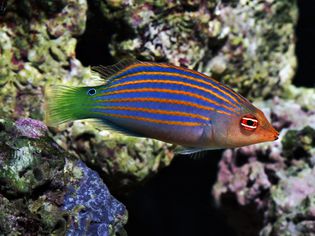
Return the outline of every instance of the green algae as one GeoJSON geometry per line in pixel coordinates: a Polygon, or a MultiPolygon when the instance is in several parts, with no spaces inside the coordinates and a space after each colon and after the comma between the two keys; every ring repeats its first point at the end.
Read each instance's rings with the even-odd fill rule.
{"type": "Polygon", "coordinates": [[[301,130],[289,130],[283,138],[282,141],[283,151],[284,155],[288,157],[289,158],[293,158],[298,156],[300,158],[309,158],[315,155],[314,149],[315,143],[315,131],[312,127],[308,126],[307,126],[301,130]]]}
{"type": "Polygon", "coordinates": [[[0,117],[23,117],[43,118],[43,88],[50,84],[54,84],[58,81],[68,80],[78,84],[78,80],[87,78],[83,68],[76,63],[75,54],[75,49],[77,40],[74,37],[83,33],[85,26],[87,5],[85,1],[59,1],[55,2],[35,1],[23,1],[17,4],[12,0],[8,2],[8,7],[5,15],[2,20],[0,30],[1,39],[0,44],[2,59],[0,68],[0,84],[5,85],[1,91],[0,102],[5,105],[0,108],[0,117]],[[52,7],[49,12],[44,11],[48,6],[52,7]],[[70,69],[74,75],[70,76],[70,69]]]}
{"type": "MultiPolygon", "coordinates": [[[[65,223],[62,228],[60,221],[64,221],[62,211],[55,206],[55,211],[52,209],[46,209],[46,216],[43,212],[42,207],[51,204],[63,195],[62,188],[58,187],[58,183],[57,179],[62,180],[62,171],[66,155],[59,150],[52,144],[51,140],[44,136],[39,139],[40,135],[37,139],[21,136],[20,131],[23,127],[17,127],[18,125],[8,120],[0,120],[1,129],[0,134],[1,141],[0,148],[0,180],[1,184],[0,189],[0,213],[0,232],[6,235],[13,235],[32,234],[36,233],[45,234],[54,232],[56,230],[62,234],[66,231],[65,223]],[[46,188],[39,198],[43,200],[36,205],[42,205],[35,210],[34,205],[38,200],[35,199],[40,195],[42,189],[46,188]],[[53,198],[54,190],[49,190],[49,187],[59,189],[53,198]]],[[[38,125],[35,121],[33,125],[38,125]]]]}
{"type": "Polygon", "coordinates": [[[293,85],[289,85],[291,86],[286,87],[282,94],[281,95],[282,98],[288,100],[292,100],[296,101],[296,103],[300,104],[302,108],[306,110],[311,111],[314,109],[315,105],[315,92],[314,88],[311,88],[297,87],[293,85]]]}
{"type": "Polygon", "coordinates": [[[12,123],[4,122],[2,120],[1,125],[5,127],[5,130],[0,132],[2,144],[1,145],[1,150],[7,150],[3,152],[2,162],[0,169],[0,181],[3,183],[0,188],[1,192],[11,195],[30,194],[37,188],[44,185],[46,183],[58,173],[58,169],[64,164],[64,160],[59,158],[53,159],[46,159],[47,153],[53,154],[57,153],[52,146],[47,146],[47,139],[44,138],[39,141],[35,141],[24,137],[17,138],[15,139],[10,136],[6,135],[6,132],[13,133],[14,131],[12,123]]]}

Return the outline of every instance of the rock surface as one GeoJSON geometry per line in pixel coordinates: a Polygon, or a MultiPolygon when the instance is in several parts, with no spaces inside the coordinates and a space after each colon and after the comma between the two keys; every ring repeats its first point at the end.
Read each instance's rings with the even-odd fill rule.
{"type": "Polygon", "coordinates": [[[111,39],[110,52],[116,58],[121,58],[128,53],[147,60],[164,61],[193,68],[210,75],[236,89],[248,98],[266,97],[281,91],[282,87],[290,83],[293,77],[296,66],[294,28],[297,21],[297,8],[295,0],[283,1],[285,0],[253,1],[246,0],[234,1],[160,1],[135,2],[125,1],[93,1],[103,14],[104,18],[117,28],[111,39]]]}
{"type": "Polygon", "coordinates": [[[314,97],[315,91],[311,89],[298,89],[291,87],[289,93],[292,99],[285,100],[277,98],[256,104],[266,108],[266,112],[270,114],[275,127],[281,131],[279,140],[275,142],[249,146],[233,150],[226,150],[220,163],[217,183],[214,185],[213,193],[219,204],[228,211],[231,224],[235,227],[240,235],[313,235],[315,227],[314,213],[315,187],[314,183],[315,163],[315,116],[314,97]]]}
{"type": "Polygon", "coordinates": [[[41,121],[29,119],[20,119],[15,122],[7,120],[0,120],[0,217],[0,235],[38,235],[51,234],[62,235],[66,234],[71,235],[78,232],[88,235],[113,235],[117,232],[123,232],[123,226],[127,220],[127,212],[125,207],[112,196],[98,174],[90,169],[83,163],[61,150],[53,140],[47,136],[47,128],[41,121]]]}

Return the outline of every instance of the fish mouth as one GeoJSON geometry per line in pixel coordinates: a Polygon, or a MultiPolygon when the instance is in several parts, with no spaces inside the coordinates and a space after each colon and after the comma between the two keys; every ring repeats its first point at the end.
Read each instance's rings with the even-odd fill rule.
{"type": "Polygon", "coordinates": [[[273,132],[273,136],[274,140],[273,138],[274,141],[279,139],[279,132],[273,128],[272,134],[273,132]]]}
{"type": "Polygon", "coordinates": [[[265,137],[266,141],[274,141],[279,139],[279,132],[272,127],[273,128],[269,131],[268,132],[265,137]]]}

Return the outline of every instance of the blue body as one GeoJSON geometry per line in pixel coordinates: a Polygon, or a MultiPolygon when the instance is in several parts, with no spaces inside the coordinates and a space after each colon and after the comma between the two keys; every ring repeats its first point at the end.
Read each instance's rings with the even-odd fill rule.
{"type": "Polygon", "coordinates": [[[138,136],[155,138],[168,142],[189,146],[207,146],[211,143],[215,146],[215,142],[213,136],[213,125],[219,120],[224,120],[239,114],[242,108],[242,104],[247,103],[247,100],[224,85],[200,73],[190,70],[165,64],[151,63],[142,63],[138,62],[130,65],[119,71],[112,76],[105,85],[96,88],[97,94],[92,98],[94,101],[90,109],[92,117],[101,119],[107,124],[119,130],[138,136]]]}

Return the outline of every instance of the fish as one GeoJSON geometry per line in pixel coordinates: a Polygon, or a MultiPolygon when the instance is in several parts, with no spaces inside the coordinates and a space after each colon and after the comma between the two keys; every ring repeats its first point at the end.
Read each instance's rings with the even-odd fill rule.
{"type": "Polygon", "coordinates": [[[99,76],[102,81],[101,85],[86,87],[53,86],[46,89],[45,121],[50,126],[55,126],[62,123],[80,119],[93,119],[99,121],[100,128],[108,129],[132,136],[156,139],[165,142],[182,146],[181,154],[189,154],[205,150],[229,148],[234,148],[264,142],[277,140],[279,134],[267,119],[263,112],[241,95],[227,86],[204,74],[190,69],[165,63],[148,62],[126,59],[112,66],[95,66],[90,69],[99,76]]]}

